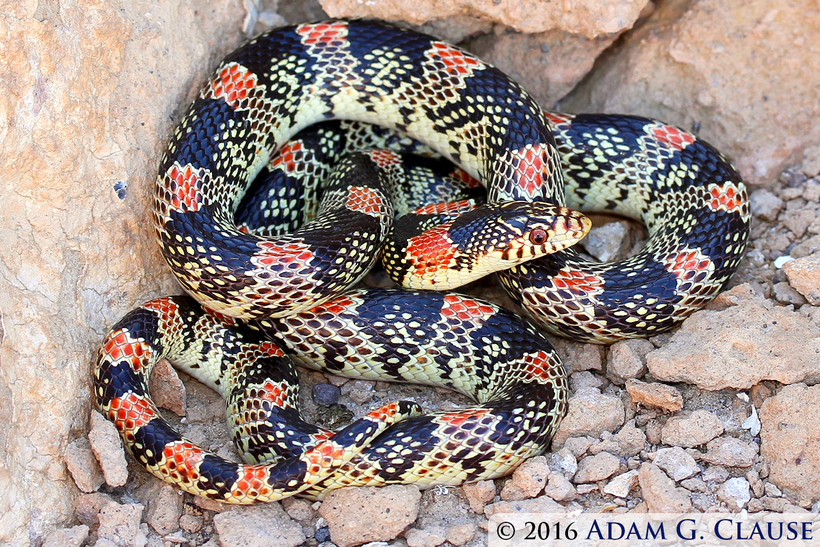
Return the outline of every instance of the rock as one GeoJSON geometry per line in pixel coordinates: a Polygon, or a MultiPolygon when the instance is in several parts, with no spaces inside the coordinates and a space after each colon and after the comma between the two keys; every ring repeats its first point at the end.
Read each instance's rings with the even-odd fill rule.
{"type": "Polygon", "coordinates": [[[418,27],[420,31],[442,39],[450,43],[460,43],[472,37],[493,32],[493,22],[487,19],[464,15],[460,16],[452,16],[430,21],[418,27]]]}
{"type": "Polygon", "coordinates": [[[420,529],[412,528],[405,533],[408,547],[436,547],[444,542],[446,538],[444,530],[440,527],[434,527],[426,529],[420,529]]]}
{"type": "Polygon", "coordinates": [[[169,484],[157,481],[149,481],[135,493],[135,497],[146,507],[144,520],[159,534],[164,536],[179,530],[179,521],[182,514],[183,504],[182,492],[176,487],[169,484]]]}
{"type": "Polygon", "coordinates": [[[588,371],[573,372],[570,377],[570,388],[571,392],[576,392],[582,389],[591,387],[599,390],[605,386],[606,380],[588,371]]]}
{"type": "Polygon", "coordinates": [[[786,386],[776,395],[768,399],[759,410],[762,427],[760,435],[762,459],[768,464],[769,472],[768,480],[779,489],[795,498],[809,500],[813,502],[820,498],[820,386],[807,387],[804,383],[786,386]]]}
{"type": "Polygon", "coordinates": [[[109,495],[99,492],[84,494],[79,496],[75,499],[74,506],[77,519],[82,523],[90,527],[95,528],[99,525],[99,514],[102,508],[110,502],[114,501],[109,495]]]}
{"type": "Polygon", "coordinates": [[[193,496],[193,504],[202,509],[216,513],[222,512],[231,506],[227,504],[214,500],[197,496],[193,496]]]}
{"type": "Polygon", "coordinates": [[[158,407],[167,409],[173,412],[179,416],[185,416],[187,412],[186,401],[186,390],[185,386],[179,377],[176,371],[168,361],[164,359],[155,364],[149,379],[149,391],[153,400],[158,407]]]}
{"type": "Polygon", "coordinates": [[[770,482],[764,482],[764,491],[767,496],[776,497],[781,497],[782,493],[780,489],[774,484],[770,482]]]}
{"type": "Polygon", "coordinates": [[[111,486],[121,486],[126,483],[128,476],[127,464],[125,458],[125,454],[119,434],[113,423],[107,420],[98,412],[92,410],[91,417],[91,428],[88,436],[91,447],[99,463],[105,478],[105,482],[111,486]]]}
{"type": "Polygon", "coordinates": [[[814,53],[820,39],[813,31],[820,25],[820,17],[812,0],[804,0],[776,7],[766,0],[715,0],[701,1],[678,0],[657,3],[657,9],[615,49],[599,58],[592,73],[560,105],[571,112],[612,112],[636,114],[659,119],[696,132],[733,159],[744,179],[754,185],[772,186],[783,168],[794,161],[805,147],[820,142],[820,128],[812,122],[820,112],[817,90],[820,86],[820,58],[814,53]],[[796,82],[794,86],[770,85],[776,81],[796,82]],[[778,120],[761,124],[759,120],[778,120]]]}
{"type": "Polygon", "coordinates": [[[188,514],[183,514],[179,519],[179,527],[184,531],[190,534],[198,533],[204,527],[204,518],[200,516],[188,514]]]}
{"type": "Polygon", "coordinates": [[[70,528],[58,529],[48,535],[42,547],[80,547],[88,537],[89,529],[88,525],[80,525],[70,528]]]}
{"type": "Polygon", "coordinates": [[[683,405],[683,398],[680,392],[672,386],[656,382],[648,383],[635,379],[630,379],[626,381],[625,387],[630,396],[635,403],[648,408],[658,408],[666,412],[674,413],[682,409],[683,405]]]}
{"type": "Polygon", "coordinates": [[[341,394],[349,397],[355,404],[362,404],[366,403],[372,399],[374,395],[374,382],[366,380],[353,380],[344,384],[341,388],[341,394]]]}
{"type": "Polygon", "coordinates": [[[561,474],[568,479],[572,479],[577,471],[578,466],[576,457],[566,446],[556,452],[552,452],[549,457],[549,466],[551,471],[561,474]]]}
{"type": "Polygon", "coordinates": [[[733,467],[749,467],[754,463],[758,450],[758,446],[754,443],[745,443],[733,437],[721,437],[711,440],[707,445],[707,451],[702,457],[703,460],[712,464],[733,467]]]}
{"type": "Polygon", "coordinates": [[[602,394],[597,388],[585,388],[575,393],[570,399],[568,412],[561,424],[553,439],[553,449],[560,449],[568,437],[587,435],[597,437],[604,431],[613,431],[624,423],[625,414],[622,401],[616,397],[602,394]]]}
{"type": "Polygon", "coordinates": [[[733,477],[725,482],[717,491],[717,495],[720,500],[725,502],[730,510],[734,512],[742,510],[751,499],[750,488],[749,482],[745,478],[737,477],[733,477]]]}
{"type": "Polygon", "coordinates": [[[816,253],[790,261],[783,266],[783,270],[786,274],[790,285],[806,298],[811,305],[820,305],[820,251],[816,253]]]}
{"type": "Polygon", "coordinates": [[[373,541],[388,541],[393,539],[418,517],[421,494],[416,486],[393,485],[385,487],[344,488],[330,492],[324,499],[318,513],[327,520],[330,528],[331,539],[338,547],[350,547],[373,541]]]}
{"type": "Polygon", "coordinates": [[[546,456],[537,456],[526,461],[517,468],[514,472],[511,479],[506,482],[500,496],[502,500],[509,501],[527,499],[535,497],[544,489],[549,473],[546,456]]]}
{"type": "Polygon", "coordinates": [[[803,155],[804,157],[801,168],[801,172],[808,177],[814,177],[820,174],[820,146],[814,145],[816,146],[809,146],[803,150],[803,155]]]}
{"type": "Polygon", "coordinates": [[[636,456],[646,447],[646,436],[642,430],[635,427],[635,420],[630,420],[613,436],[613,440],[617,443],[620,449],[618,455],[626,457],[636,456]]]}
{"type": "Polygon", "coordinates": [[[603,493],[622,498],[627,498],[630,492],[639,482],[639,472],[636,470],[632,470],[615,477],[608,482],[603,488],[603,493]]]}
{"type": "Polygon", "coordinates": [[[354,0],[320,0],[321,7],[332,17],[363,17],[404,21],[411,24],[418,25],[443,18],[461,15],[485,18],[525,33],[534,33],[558,29],[592,38],[602,34],[613,34],[632,26],[647,3],[643,0],[632,0],[621,2],[596,2],[585,0],[573,5],[573,10],[548,2],[537,2],[519,3],[509,0],[488,3],[477,0],[460,0],[456,2],[438,2],[427,0],[409,3],[398,0],[385,0],[378,2],[358,2],[354,0]]]}
{"type": "Polygon", "coordinates": [[[91,402],[88,370],[106,330],[137,304],[148,298],[180,290],[159,253],[150,219],[156,170],[165,142],[179,116],[179,109],[189,102],[217,60],[236,47],[243,38],[241,24],[244,13],[236,2],[154,2],[139,0],[121,5],[107,1],[90,4],[10,4],[4,7],[4,43],[16,45],[3,53],[0,66],[8,79],[0,102],[3,212],[0,222],[0,307],[2,314],[0,333],[0,438],[4,439],[4,471],[0,475],[0,545],[38,544],[57,524],[66,525],[73,520],[73,500],[77,493],[63,463],[63,450],[85,424],[91,402]]]}
{"type": "Polygon", "coordinates": [[[99,514],[99,526],[97,533],[99,538],[108,540],[120,547],[143,547],[147,541],[145,534],[140,529],[140,522],[144,506],[137,504],[128,504],[122,505],[113,501],[103,506],[99,514]]]}
{"type": "Polygon", "coordinates": [[[820,381],[820,369],[815,365],[820,356],[820,327],[798,313],[772,303],[752,294],[750,288],[743,294],[744,287],[735,287],[733,294],[737,299],[738,304],[719,311],[705,310],[694,313],[671,338],[668,344],[647,354],[647,365],[651,374],[659,380],[666,382],[686,382],[707,390],[717,390],[729,388],[747,389],[763,380],[774,380],[786,384],[802,381],[820,381]],[[802,351],[794,351],[794,347],[800,347],[802,351]]]}
{"type": "Polygon", "coordinates": [[[477,534],[476,525],[469,523],[459,524],[446,527],[445,534],[446,540],[451,544],[458,547],[471,541],[477,534]]]}
{"type": "Polygon", "coordinates": [[[549,475],[547,487],[543,490],[545,494],[554,500],[560,502],[574,500],[577,494],[576,490],[572,483],[561,473],[553,473],[549,475]]]}
{"type": "Polygon", "coordinates": [[[483,514],[485,505],[494,499],[496,492],[495,483],[490,480],[481,481],[462,485],[462,489],[473,512],[479,514],[483,514]]]}
{"type": "MultiPolygon", "coordinates": [[[[530,34],[506,32],[498,34],[484,34],[465,43],[467,49],[505,72],[530,93],[543,108],[549,109],[575,86],[592,68],[595,58],[618,37],[618,33],[608,33],[592,38],[559,30],[530,34]]],[[[593,228],[584,240],[586,242],[595,237],[593,228]]]]}
{"type": "Polygon", "coordinates": [[[323,383],[318,383],[313,386],[313,397],[317,404],[329,406],[338,403],[341,393],[340,388],[334,385],[323,383]]]}
{"type": "Polygon", "coordinates": [[[706,410],[697,410],[689,414],[674,416],[669,418],[661,431],[663,444],[690,448],[704,444],[723,433],[724,429],[722,421],[714,414],[706,410]]]}
{"type": "Polygon", "coordinates": [[[815,253],[820,251],[820,235],[816,235],[811,237],[799,244],[794,246],[789,254],[794,258],[801,258],[815,253]]]}
{"type": "Polygon", "coordinates": [[[646,372],[645,359],[646,354],[653,350],[654,346],[648,340],[640,339],[634,339],[617,342],[610,347],[607,368],[607,377],[614,383],[620,385],[624,385],[625,381],[641,377],[646,372]]]}
{"type": "Polygon", "coordinates": [[[729,476],[729,472],[723,467],[719,465],[713,465],[704,470],[702,476],[703,480],[708,482],[721,483],[725,482],[729,476]]]}
{"type": "Polygon", "coordinates": [[[576,459],[585,455],[592,445],[596,443],[596,439],[588,436],[582,436],[580,437],[571,437],[565,441],[564,448],[557,452],[561,453],[568,450],[576,459]]]}
{"type": "Polygon", "coordinates": [[[572,372],[586,371],[590,370],[599,371],[603,371],[605,350],[603,346],[592,344],[586,344],[556,337],[550,337],[550,342],[553,346],[561,359],[561,362],[570,367],[572,372]]]}
{"type": "Polygon", "coordinates": [[[646,436],[643,431],[635,427],[635,420],[630,420],[614,435],[611,438],[590,447],[590,452],[595,454],[606,451],[619,456],[625,457],[629,457],[637,455],[645,448],[646,440],[646,436]]]}
{"type": "Polygon", "coordinates": [[[583,458],[578,465],[578,469],[573,480],[577,484],[597,482],[608,478],[618,472],[621,467],[621,462],[619,458],[607,452],[600,452],[599,454],[583,458]]]}
{"type": "Polygon", "coordinates": [[[297,521],[304,522],[311,520],[315,514],[309,502],[305,500],[292,497],[282,500],[281,504],[290,517],[297,521]]]}
{"type": "Polygon", "coordinates": [[[613,261],[628,252],[631,247],[630,226],[627,221],[616,221],[597,226],[593,226],[587,235],[580,244],[583,246],[586,251],[600,262],[608,262],[613,261]]]}
{"type": "Polygon", "coordinates": [[[765,487],[763,482],[760,478],[758,472],[753,467],[745,474],[747,481],[748,481],[754,497],[760,497],[764,495],[765,491],[765,487]]]}
{"type": "Polygon", "coordinates": [[[807,302],[804,296],[798,292],[787,282],[781,282],[773,284],[772,291],[775,299],[780,302],[786,304],[792,304],[796,306],[799,306],[807,302]]]}
{"type": "Polygon", "coordinates": [[[707,492],[707,487],[706,483],[702,480],[697,478],[691,478],[680,481],[681,486],[693,492],[698,492],[703,493],[707,492]]]}
{"type": "MultiPolygon", "coordinates": [[[[318,542],[322,543],[326,542],[330,542],[330,535],[329,528],[326,524],[326,520],[320,517],[316,524],[316,530],[314,534],[314,539],[318,542]]],[[[386,545],[386,542],[372,542],[365,545],[386,545]]]]}
{"type": "MultiPolygon", "coordinates": [[[[816,203],[820,202],[820,181],[814,180],[810,180],[806,182],[803,192],[803,198],[808,201],[816,203]]],[[[816,150],[819,149],[816,147],[812,147],[816,150]]],[[[815,155],[814,157],[816,158],[820,157],[815,155]]],[[[812,175],[812,177],[816,177],[816,175],[812,175]]]]}
{"type": "Polygon", "coordinates": [[[701,471],[694,458],[681,448],[677,447],[659,449],[656,453],[653,463],[663,470],[669,476],[676,482],[690,478],[701,471]]]}
{"type": "Polygon", "coordinates": [[[814,208],[803,203],[802,199],[788,201],[785,213],[781,214],[780,220],[784,226],[793,233],[795,238],[802,238],[809,227],[815,220],[818,217],[814,208]]]}
{"type": "Polygon", "coordinates": [[[769,190],[765,188],[761,188],[751,193],[750,197],[752,213],[762,219],[771,222],[775,221],[784,204],[783,200],[778,197],[769,190]]]}
{"type": "Polygon", "coordinates": [[[270,503],[244,507],[239,510],[230,510],[214,515],[213,520],[222,547],[295,547],[305,542],[306,538],[300,525],[289,517],[279,503],[270,503]]]}
{"type": "Polygon", "coordinates": [[[65,463],[75,483],[80,490],[87,493],[96,491],[105,481],[104,477],[87,438],[78,438],[73,441],[66,447],[65,456],[65,463]]]}
{"type": "Polygon", "coordinates": [[[685,489],[676,487],[673,481],[657,466],[651,463],[643,463],[638,472],[638,477],[642,495],[650,513],[682,513],[689,512],[691,508],[691,500],[689,494],[685,489]]]}

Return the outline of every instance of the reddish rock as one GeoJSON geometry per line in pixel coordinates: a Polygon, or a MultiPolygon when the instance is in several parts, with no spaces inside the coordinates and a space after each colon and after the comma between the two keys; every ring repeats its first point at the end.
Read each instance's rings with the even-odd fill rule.
{"type": "Polygon", "coordinates": [[[516,469],[511,478],[505,484],[500,495],[501,499],[507,501],[521,500],[536,497],[545,487],[549,474],[549,470],[545,456],[537,456],[526,461],[516,469]]]}
{"type": "Polygon", "coordinates": [[[66,465],[77,487],[84,492],[88,493],[96,491],[105,481],[103,474],[91,448],[89,441],[85,438],[78,438],[73,441],[66,447],[65,458],[66,465]]]}
{"type": "Polygon", "coordinates": [[[289,517],[278,502],[228,510],[214,516],[213,523],[219,536],[220,547],[295,547],[305,542],[306,538],[300,525],[289,517]]]}
{"type": "Polygon", "coordinates": [[[649,408],[658,408],[666,412],[674,413],[682,409],[683,405],[683,398],[681,394],[675,387],[656,382],[648,383],[635,379],[630,379],[626,381],[626,389],[632,399],[637,404],[649,408]]]}
{"type": "Polygon", "coordinates": [[[705,410],[697,410],[689,414],[670,417],[661,430],[663,443],[668,445],[685,447],[689,448],[705,444],[723,433],[724,429],[722,421],[714,414],[705,410]]]}
{"type": "Polygon", "coordinates": [[[798,258],[785,264],[782,269],[786,274],[790,285],[806,298],[811,305],[820,305],[820,252],[803,257],[798,258]]]}
{"type": "Polygon", "coordinates": [[[756,443],[745,443],[733,437],[720,437],[710,441],[707,445],[707,451],[702,457],[703,460],[714,465],[718,465],[732,467],[750,467],[754,462],[759,449],[756,443]]]}
{"type": "Polygon", "coordinates": [[[618,342],[612,345],[609,352],[607,368],[607,377],[616,384],[622,385],[627,381],[643,376],[646,370],[645,361],[646,354],[653,350],[654,346],[647,340],[626,340],[618,342]]]}
{"type": "Polygon", "coordinates": [[[813,503],[820,499],[820,385],[811,387],[801,384],[786,386],[775,396],[768,399],[760,409],[760,417],[762,424],[761,437],[761,454],[769,469],[769,480],[780,489],[799,500],[808,500],[813,503]]]}
{"type": "Polygon", "coordinates": [[[560,449],[568,437],[582,436],[587,435],[597,437],[604,431],[613,431],[623,425],[625,416],[623,404],[620,398],[603,394],[596,388],[583,388],[570,397],[568,412],[555,435],[553,442],[554,449],[560,449]]]}
{"type": "Polygon", "coordinates": [[[803,148],[820,142],[820,126],[813,122],[820,114],[820,54],[820,36],[815,32],[820,25],[820,15],[813,0],[773,4],[767,0],[676,0],[658,3],[656,11],[617,48],[600,60],[592,74],[561,105],[572,112],[613,112],[637,114],[662,120],[696,132],[734,160],[745,180],[754,184],[773,186],[782,168],[800,159],[803,148]]]}
{"type": "Polygon", "coordinates": [[[600,452],[599,454],[592,456],[585,457],[579,462],[577,471],[573,480],[577,484],[597,482],[608,478],[618,472],[621,468],[621,462],[619,458],[607,452],[600,452]]]}
{"type": "Polygon", "coordinates": [[[516,2],[512,0],[498,0],[491,3],[478,0],[437,1],[431,0],[419,0],[415,2],[407,2],[399,0],[382,0],[378,2],[359,2],[355,0],[320,0],[323,9],[332,17],[367,17],[390,20],[399,20],[418,25],[456,15],[466,15],[488,19],[527,33],[541,32],[553,29],[559,29],[593,38],[602,34],[612,34],[632,26],[648,2],[644,0],[631,0],[619,2],[611,0],[600,1],[580,0],[568,10],[565,5],[542,0],[531,2],[516,2]]]}
{"type": "Polygon", "coordinates": [[[485,505],[494,499],[496,492],[495,482],[489,480],[479,481],[479,482],[464,484],[462,487],[464,493],[473,512],[479,514],[483,514],[485,505]]]}
{"type": "Polygon", "coordinates": [[[751,294],[735,291],[733,297],[737,303],[719,311],[705,310],[694,313],[671,338],[669,343],[647,355],[647,363],[650,373],[660,381],[693,383],[702,389],[717,390],[729,388],[747,389],[763,380],[774,380],[786,384],[802,381],[820,381],[820,368],[816,366],[820,355],[820,327],[800,314],[751,294]]]}
{"type": "Polygon", "coordinates": [[[639,468],[638,477],[642,495],[650,513],[676,513],[689,512],[691,508],[691,500],[688,491],[682,488],[676,487],[674,482],[656,465],[649,463],[645,463],[639,468]]]}
{"type": "Polygon", "coordinates": [[[186,406],[186,390],[177,373],[168,361],[163,359],[154,366],[149,382],[149,389],[152,399],[158,407],[170,410],[179,416],[185,416],[187,411],[186,406]]]}
{"type": "Polygon", "coordinates": [[[98,461],[102,470],[106,483],[112,486],[121,486],[126,483],[128,476],[127,464],[125,458],[125,454],[119,434],[114,424],[106,419],[98,412],[92,410],[91,419],[91,428],[88,436],[92,450],[98,461]]]}
{"type": "Polygon", "coordinates": [[[393,485],[380,488],[369,487],[357,488],[344,488],[330,492],[324,499],[318,513],[327,520],[330,528],[331,540],[340,547],[351,547],[374,541],[389,541],[396,537],[418,517],[421,494],[416,486],[393,485]]]}

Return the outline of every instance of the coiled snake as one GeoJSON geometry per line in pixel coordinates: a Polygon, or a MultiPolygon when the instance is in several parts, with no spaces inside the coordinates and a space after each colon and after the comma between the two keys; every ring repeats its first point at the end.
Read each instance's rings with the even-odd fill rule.
{"type": "MultiPolygon", "coordinates": [[[[450,205],[414,205],[417,214],[445,222],[388,247],[384,268],[396,279],[421,289],[447,287],[511,265],[498,276],[514,300],[546,331],[597,343],[666,331],[714,296],[735,271],[750,233],[746,188],[731,165],[710,145],[672,126],[638,117],[544,113],[516,83],[470,54],[428,36],[374,22],[333,21],[274,30],[247,43],[224,60],[175,131],[158,175],[153,219],[164,256],[189,296],[157,299],[139,307],[115,325],[103,343],[94,376],[96,403],[118,427],[128,451],[152,473],[196,494],[234,503],[276,500],[294,493],[315,498],[339,486],[409,482],[421,485],[455,484],[500,476],[546,448],[566,410],[568,385],[558,358],[542,333],[510,312],[476,298],[416,290],[366,289],[345,293],[369,269],[390,231],[396,198],[400,168],[396,153],[385,150],[362,152],[341,160],[314,220],[290,235],[272,236],[277,226],[237,226],[233,217],[249,186],[263,169],[292,174],[304,140],[291,141],[303,128],[327,119],[345,119],[382,125],[417,139],[462,168],[467,188],[478,178],[487,188],[487,205],[476,209],[466,199],[450,205]],[[335,433],[303,422],[298,413],[295,372],[286,355],[299,364],[349,376],[425,383],[458,390],[477,401],[472,408],[422,415],[414,403],[390,403],[335,433]],[[154,364],[164,356],[226,396],[233,439],[246,464],[230,463],[182,438],[162,417],[148,396],[147,378],[154,364]],[[610,212],[644,221],[651,237],[642,252],[617,264],[590,263],[568,246],[584,236],[590,222],[564,205],[574,208],[610,212]],[[439,262],[458,273],[439,276],[439,262]]],[[[292,225],[299,198],[284,185],[255,200],[264,208],[274,202],[284,205],[281,224],[292,225]]]]}

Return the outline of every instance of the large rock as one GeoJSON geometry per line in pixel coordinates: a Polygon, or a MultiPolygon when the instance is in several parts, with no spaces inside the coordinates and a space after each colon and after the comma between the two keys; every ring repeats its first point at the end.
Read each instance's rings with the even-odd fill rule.
{"type": "Polygon", "coordinates": [[[768,0],[671,0],[661,3],[645,24],[631,33],[611,55],[604,55],[596,64],[596,69],[561,107],[573,112],[596,111],[638,114],[661,119],[696,132],[733,158],[745,180],[756,184],[773,185],[783,167],[802,160],[802,148],[820,141],[820,126],[814,122],[820,113],[820,35],[815,31],[820,25],[820,14],[814,0],[798,0],[786,3],[774,3],[768,0]]]}
{"type": "Polygon", "coordinates": [[[552,446],[555,451],[561,448],[569,437],[585,436],[599,437],[604,431],[612,432],[624,424],[625,412],[622,401],[617,397],[601,393],[597,388],[587,387],[578,390],[569,400],[568,411],[553,439],[552,446]]]}
{"type": "Polygon", "coordinates": [[[403,0],[381,0],[377,2],[363,2],[359,0],[319,0],[322,6],[331,17],[370,17],[389,20],[399,20],[418,25],[448,17],[465,15],[487,19],[511,27],[519,32],[534,33],[558,29],[592,38],[605,34],[613,34],[631,26],[647,4],[648,0],[578,0],[569,9],[565,3],[540,0],[523,2],[515,0],[418,0],[410,2],[403,0]]]}
{"type": "Polygon", "coordinates": [[[344,488],[330,492],[324,499],[318,513],[327,520],[330,530],[331,540],[340,547],[352,547],[368,542],[391,541],[416,519],[419,513],[419,506],[421,495],[417,486],[411,485],[392,485],[381,488],[370,487],[354,488],[344,488]]]}
{"type": "Polygon", "coordinates": [[[560,30],[554,30],[535,34],[525,34],[513,32],[507,32],[497,35],[483,35],[464,43],[465,47],[486,61],[491,63],[506,73],[531,93],[542,108],[552,109],[554,104],[563,97],[592,69],[594,61],[601,52],[612,44],[619,34],[615,33],[602,35],[592,39],[560,30]]]}
{"type": "Polygon", "coordinates": [[[766,400],[759,411],[762,424],[761,437],[761,454],[770,469],[768,480],[800,501],[807,500],[810,504],[820,499],[820,386],[807,387],[803,384],[795,384],[783,388],[777,395],[766,400]]]}
{"type": "Polygon", "coordinates": [[[0,60],[4,91],[0,100],[0,201],[3,205],[0,223],[0,412],[0,437],[3,447],[0,462],[0,545],[25,545],[40,542],[55,525],[72,521],[72,499],[77,493],[68,477],[62,455],[72,431],[84,431],[91,404],[89,368],[105,331],[138,302],[160,294],[178,291],[159,254],[149,222],[152,189],[160,154],[183,105],[187,104],[216,61],[241,41],[241,2],[108,2],[87,0],[76,3],[5,3],[2,26],[4,48],[0,60]]]}
{"type": "Polygon", "coordinates": [[[738,286],[719,301],[736,304],[721,310],[702,310],[692,315],[672,337],[669,343],[647,355],[647,365],[651,374],[660,381],[695,384],[702,389],[717,390],[729,388],[747,389],[763,380],[773,380],[786,384],[803,381],[820,381],[820,369],[816,366],[820,355],[820,327],[804,316],[784,307],[774,306],[772,302],[753,295],[748,287],[738,286]]]}
{"type": "Polygon", "coordinates": [[[820,251],[813,254],[793,260],[784,264],[783,270],[786,274],[791,286],[801,294],[813,305],[820,305],[820,251]]]}

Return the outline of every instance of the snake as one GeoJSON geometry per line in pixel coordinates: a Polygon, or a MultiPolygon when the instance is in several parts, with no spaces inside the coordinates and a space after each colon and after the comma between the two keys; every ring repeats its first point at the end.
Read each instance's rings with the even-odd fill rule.
{"type": "Polygon", "coordinates": [[[223,60],[174,131],[156,177],[153,222],[166,261],[187,295],[158,298],[141,305],[115,324],[101,345],[93,376],[95,405],[115,424],[129,453],[149,472],[193,494],[235,504],[274,501],[294,494],[319,500],[336,487],[391,484],[454,485],[503,476],[547,448],[569,406],[566,372],[544,332],[601,344],[668,331],[715,296],[735,272],[749,239],[750,206],[746,187],[728,159],[705,141],[672,125],[638,116],[546,112],[508,76],[466,51],[429,36],[375,21],[333,20],[274,29],[251,40],[223,60]],[[296,210],[303,198],[286,183],[261,194],[251,186],[269,174],[313,171],[296,161],[307,155],[319,162],[336,137],[319,136],[319,152],[309,152],[301,132],[328,119],[374,124],[407,138],[459,168],[452,177],[486,189],[486,204],[465,197],[449,204],[418,204],[395,195],[413,177],[390,147],[348,153],[338,161],[309,222],[286,235],[275,224],[298,225],[304,215],[296,210]],[[418,383],[455,390],[474,401],[465,408],[424,414],[413,401],[388,403],[335,432],[300,419],[295,364],[349,377],[418,383]],[[152,367],[164,358],[225,396],[232,439],[242,462],[229,461],[182,437],[155,407],[147,388],[152,367]],[[616,263],[596,263],[572,246],[589,231],[589,220],[575,210],[610,213],[638,220],[646,225],[650,240],[638,254],[616,263]],[[456,287],[493,271],[525,317],[477,297],[435,290],[456,287]],[[387,273],[406,288],[352,289],[380,255],[387,273]],[[238,210],[252,193],[265,222],[237,225],[238,210]],[[409,219],[410,231],[393,229],[396,210],[409,219]],[[439,266],[457,273],[438,275],[439,266]]]}

